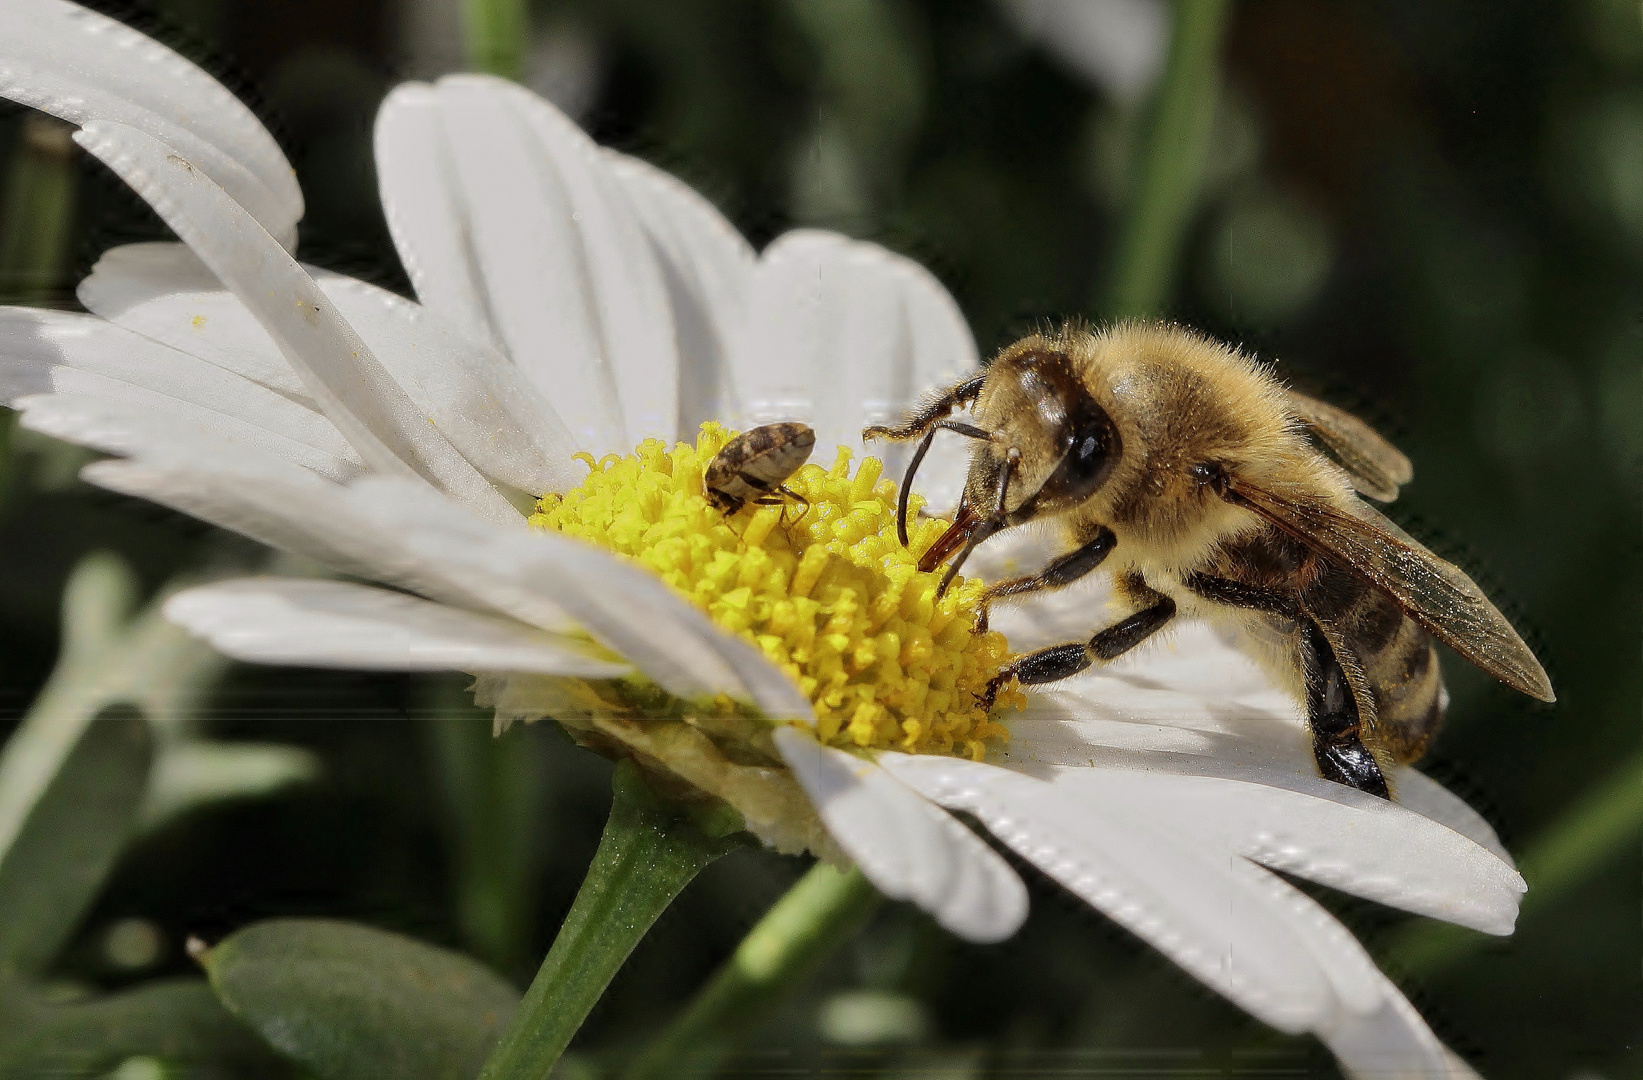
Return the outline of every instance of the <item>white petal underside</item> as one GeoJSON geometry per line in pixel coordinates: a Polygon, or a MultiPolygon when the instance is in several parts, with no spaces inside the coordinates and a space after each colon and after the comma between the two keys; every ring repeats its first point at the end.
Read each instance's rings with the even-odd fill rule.
{"type": "Polygon", "coordinates": [[[310,449],[331,460],[348,463],[331,478],[349,478],[363,470],[363,463],[340,433],[317,411],[197,358],[162,345],[100,319],[82,314],[22,308],[0,308],[0,399],[12,401],[28,395],[69,392],[129,403],[135,407],[194,417],[194,423],[207,426],[224,416],[310,449]]]}
{"type": "Polygon", "coordinates": [[[1025,888],[1009,865],[959,822],[868,761],[819,744],[794,728],[782,727],[774,732],[777,746],[807,792],[830,833],[876,888],[891,898],[910,901],[929,912],[948,930],[971,941],[1000,941],[1018,928],[1028,912],[1025,888]]]}
{"type": "Polygon", "coordinates": [[[293,247],[304,205],[294,172],[268,131],[240,101],[205,72],[157,42],[113,20],[62,0],[8,0],[0,6],[0,95],[81,125],[104,120],[126,124],[172,147],[206,173],[286,247],[293,247]]]}
{"type": "Polygon", "coordinates": [[[743,321],[748,283],[757,260],[750,245],[707,199],[675,177],[639,159],[606,149],[601,155],[635,212],[660,266],[671,302],[680,364],[679,437],[689,439],[704,420],[728,421],[739,413],[730,365],[730,346],[743,321]]]}
{"type": "Polygon", "coordinates": [[[271,237],[212,181],[169,148],[136,129],[100,121],[84,127],[75,139],[124,178],[256,315],[321,408],[373,470],[423,478],[500,518],[515,514],[504,498],[475,471],[418,411],[314,283],[271,237]]]}
{"type": "Polygon", "coordinates": [[[393,233],[424,302],[438,311],[450,305],[459,321],[484,317],[493,335],[523,371],[548,393],[581,447],[597,454],[629,450],[640,437],[675,437],[679,418],[679,364],[668,291],[657,258],[629,202],[594,144],[550,104],[505,81],[476,76],[453,76],[432,87],[400,88],[378,114],[377,149],[382,195],[393,233]],[[444,219],[425,227],[420,215],[434,206],[444,219]],[[437,160],[418,141],[433,138],[444,150],[437,160]]]}
{"type": "MultiPolygon", "coordinates": [[[[816,230],[798,230],[781,236],[763,252],[749,288],[744,327],[736,341],[732,361],[746,425],[794,419],[809,422],[817,431],[816,461],[828,466],[840,444],[859,455],[867,451],[859,436],[863,425],[897,419],[929,389],[946,387],[978,367],[974,340],[950,296],[923,267],[875,245],[816,230]]],[[[937,506],[955,503],[967,456],[961,448],[943,446],[941,454],[933,452],[916,488],[937,506]]],[[[869,451],[885,461],[889,475],[898,476],[911,450],[906,444],[880,443],[869,451]]]]}
{"type": "Polygon", "coordinates": [[[230,656],[256,663],[399,671],[529,672],[595,678],[615,677],[629,671],[625,665],[598,660],[570,642],[515,622],[453,608],[402,593],[344,582],[263,577],[217,583],[184,590],[167,600],[164,614],[230,656]]]}

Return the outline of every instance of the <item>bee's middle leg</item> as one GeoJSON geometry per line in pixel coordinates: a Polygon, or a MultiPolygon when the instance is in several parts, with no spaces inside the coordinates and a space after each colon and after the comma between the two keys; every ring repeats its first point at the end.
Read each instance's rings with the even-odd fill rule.
{"type": "Polygon", "coordinates": [[[1096,570],[1104,561],[1116,545],[1116,537],[1109,528],[1100,525],[1097,532],[1079,548],[1052,559],[1039,573],[1003,580],[989,586],[981,595],[975,620],[975,632],[982,633],[988,629],[991,604],[998,599],[1064,587],[1096,570]]]}
{"type": "Polygon", "coordinates": [[[1170,597],[1152,590],[1136,577],[1126,582],[1131,595],[1150,595],[1154,600],[1149,606],[1098,632],[1087,642],[1053,646],[1024,655],[1003,668],[989,682],[982,702],[989,711],[999,690],[1013,678],[1026,686],[1058,681],[1076,675],[1098,662],[1109,662],[1124,654],[1164,627],[1176,615],[1176,603],[1170,597]]]}

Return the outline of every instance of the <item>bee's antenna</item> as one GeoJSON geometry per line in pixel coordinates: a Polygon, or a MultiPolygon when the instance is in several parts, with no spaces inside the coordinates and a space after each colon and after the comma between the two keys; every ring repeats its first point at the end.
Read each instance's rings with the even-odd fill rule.
{"type": "Polygon", "coordinates": [[[944,419],[934,423],[924,435],[908,464],[898,496],[897,511],[897,521],[898,539],[904,548],[910,544],[907,529],[908,502],[913,479],[931,445],[935,431],[946,429],[973,439],[991,440],[992,433],[970,424],[949,419],[944,419]]]}
{"type": "Polygon", "coordinates": [[[904,548],[909,547],[909,537],[907,527],[908,506],[911,487],[915,475],[931,445],[936,429],[933,425],[920,441],[905,471],[897,502],[897,533],[899,541],[904,548]]]}

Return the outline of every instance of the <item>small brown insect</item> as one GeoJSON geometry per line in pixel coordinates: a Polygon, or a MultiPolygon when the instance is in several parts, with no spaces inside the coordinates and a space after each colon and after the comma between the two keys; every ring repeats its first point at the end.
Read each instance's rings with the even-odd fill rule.
{"type": "Polygon", "coordinates": [[[808,460],[815,442],[814,431],[798,421],[765,425],[746,431],[726,444],[710,463],[704,473],[704,494],[710,503],[727,516],[735,514],[748,502],[760,505],[779,505],[787,495],[809,507],[808,501],[785,486],[785,482],[808,460]]]}

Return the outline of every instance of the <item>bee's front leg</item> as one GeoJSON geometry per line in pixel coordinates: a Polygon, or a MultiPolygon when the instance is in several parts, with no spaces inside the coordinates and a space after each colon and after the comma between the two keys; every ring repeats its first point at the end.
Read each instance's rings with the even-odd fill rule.
{"type": "Polygon", "coordinates": [[[984,371],[966,379],[919,406],[904,417],[902,424],[894,427],[878,425],[863,428],[862,439],[867,440],[882,438],[894,441],[903,441],[920,437],[932,431],[937,422],[947,417],[959,406],[974,400],[980,394],[986,375],[984,371]]]}
{"type": "Polygon", "coordinates": [[[999,690],[1014,678],[1026,686],[1058,681],[1078,674],[1097,662],[1106,663],[1122,655],[1164,627],[1177,613],[1174,599],[1150,589],[1138,573],[1125,578],[1126,591],[1132,596],[1154,598],[1150,605],[1096,634],[1087,643],[1074,643],[1046,648],[1024,655],[1002,669],[989,682],[983,698],[984,707],[990,710],[999,690]]]}
{"type": "Polygon", "coordinates": [[[1067,586],[1097,569],[1116,546],[1117,541],[1114,533],[1104,525],[1097,525],[1094,534],[1079,547],[1053,559],[1039,573],[1004,580],[989,586],[980,597],[974,632],[983,633],[988,629],[991,604],[998,599],[1067,586]]]}

